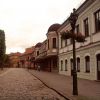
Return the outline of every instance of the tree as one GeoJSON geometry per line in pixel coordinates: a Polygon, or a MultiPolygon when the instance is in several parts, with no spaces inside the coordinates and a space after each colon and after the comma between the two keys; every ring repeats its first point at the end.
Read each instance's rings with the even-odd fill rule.
{"type": "Polygon", "coordinates": [[[9,57],[9,55],[7,54],[5,54],[4,65],[3,63],[4,67],[10,67],[11,63],[9,57]]]}
{"type": "Polygon", "coordinates": [[[5,32],[2,30],[0,30],[0,66],[2,70],[3,68],[3,66],[5,59],[6,46],[5,43],[5,32]]]}

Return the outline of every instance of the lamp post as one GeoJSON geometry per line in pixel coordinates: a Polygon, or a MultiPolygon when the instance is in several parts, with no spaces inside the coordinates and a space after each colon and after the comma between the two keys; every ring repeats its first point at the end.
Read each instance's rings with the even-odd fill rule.
{"type": "Polygon", "coordinates": [[[78,14],[77,16],[76,11],[77,10],[73,9],[73,14],[72,12],[69,18],[69,22],[71,26],[71,30],[70,31],[62,32],[61,34],[61,38],[66,39],[72,38],[73,42],[73,74],[72,72],[73,76],[73,95],[78,95],[78,91],[77,78],[76,64],[76,57],[75,44],[75,40],[78,42],[84,42],[85,40],[85,35],[84,37],[81,33],[75,34],[75,25],[78,18],[78,14]]]}
{"type": "MultiPolygon", "coordinates": [[[[76,65],[76,57],[75,44],[75,38],[76,37],[72,36],[73,44],[73,95],[78,95],[78,91],[77,82],[77,78],[76,65]]],[[[74,36],[75,32],[74,34],[75,28],[75,26],[78,16],[75,12],[75,9],[73,9],[73,14],[72,12],[69,18],[69,21],[71,25],[72,30],[71,31],[74,36]]]]}

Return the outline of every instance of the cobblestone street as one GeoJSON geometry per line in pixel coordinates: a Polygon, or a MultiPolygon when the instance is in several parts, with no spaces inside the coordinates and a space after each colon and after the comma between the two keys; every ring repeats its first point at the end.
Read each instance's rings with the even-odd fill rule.
{"type": "Polygon", "coordinates": [[[7,71],[2,74],[0,74],[0,100],[65,100],[65,99],[52,90],[48,88],[43,84],[36,78],[29,73],[24,69],[12,68],[13,69],[8,69],[8,71],[7,71]]]}

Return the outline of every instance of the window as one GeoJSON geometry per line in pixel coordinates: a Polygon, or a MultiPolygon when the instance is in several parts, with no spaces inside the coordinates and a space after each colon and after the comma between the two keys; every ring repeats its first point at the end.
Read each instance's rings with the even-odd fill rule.
{"type": "Polygon", "coordinates": [[[65,71],[67,71],[67,58],[65,61],[65,71]]]}
{"type": "Polygon", "coordinates": [[[95,19],[95,28],[96,32],[100,31],[100,9],[94,13],[95,19]]]}
{"type": "Polygon", "coordinates": [[[87,17],[84,21],[84,27],[85,37],[88,37],[89,35],[89,28],[88,19],[87,17]]]}
{"type": "Polygon", "coordinates": [[[61,49],[63,46],[63,41],[61,37],[61,49]]]}
{"type": "Polygon", "coordinates": [[[90,58],[91,57],[87,56],[86,55],[85,60],[86,72],[90,72],[90,58]]]}
{"type": "Polygon", "coordinates": [[[49,38],[48,40],[48,50],[49,48],[49,38]]]}
{"type": "Polygon", "coordinates": [[[67,46],[67,38],[65,41],[65,46],[67,46]]]}
{"type": "Polygon", "coordinates": [[[76,27],[76,32],[78,35],[79,31],[79,23],[76,27]]]}
{"type": "Polygon", "coordinates": [[[37,57],[39,55],[39,51],[37,51],[37,57]]]}
{"type": "Polygon", "coordinates": [[[61,72],[63,69],[63,61],[61,59],[61,72]]]}
{"type": "Polygon", "coordinates": [[[71,70],[73,70],[73,59],[70,59],[71,70]]]}
{"type": "Polygon", "coordinates": [[[27,61],[29,61],[29,55],[27,58],[27,61]]]}
{"type": "Polygon", "coordinates": [[[70,44],[74,43],[73,42],[73,39],[71,37],[70,39],[70,44]]]}
{"type": "Polygon", "coordinates": [[[56,48],[56,38],[53,38],[53,48],[56,48]]]}
{"type": "Polygon", "coordinates": [[[77,71],[80,72],[80,58],[77,58],[77,71]]]}

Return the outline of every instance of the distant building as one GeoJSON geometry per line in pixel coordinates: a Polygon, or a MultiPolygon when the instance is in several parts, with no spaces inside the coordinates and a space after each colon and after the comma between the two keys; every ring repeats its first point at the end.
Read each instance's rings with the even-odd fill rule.
{"type": "Polygon", "coordinates": [[[34,66],[34,61],[33,63],[34,59],[34,46],[33,46],[29,48],[26,48],[25,52],[24,53],[20,55],[20,67],[25,68],[33,68],[34,66]]]}
{"type": "Polygon", "coordinates": [[[20,62],[19,56],[22,54],[18,52],[16,53],[12,53],[8,55],[10,63],[10,64],[9,68],[10,67],[16,68],[19,67],[19,60],[20,62]]]}
{"type": "Polygon", "coordinates": [[[40,43],[37,43],[35,47],[35,66],[38,66],[39,65],[41,69],[42,70],[48,71],[52,72],[50,71],[54,72],[58,72],[58,66],[57,68],[58,60],[58,37],[57,30],[60,26],[60,24],[54,24],[50,26],[47,33],[47,38],[44,42],[40,43]]]}

